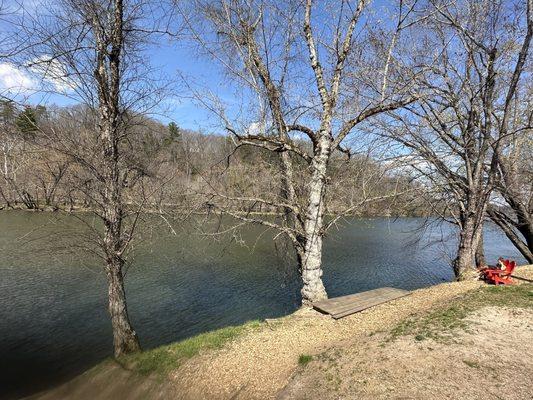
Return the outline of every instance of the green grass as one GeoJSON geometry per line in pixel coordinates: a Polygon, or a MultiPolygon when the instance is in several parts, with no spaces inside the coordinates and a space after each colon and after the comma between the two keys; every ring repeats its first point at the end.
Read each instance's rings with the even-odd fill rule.
{"type": "Polygon", "coordinates": [[[429,338],[443,342],[453,341],[453,333],[455,329],[468,329],[467,315],[476,310],[486,306],[491,306],[517,308],[533,308],[533,285],[524,284],[515,286],[486,286],[462,296],[458,298],[451,303],[437,309],[423,316],[417,316],[406,319],[391,330],[389,340],[393,340],[400,336],[413,335],[418,342],[429,338]]]}
{"type": "Polygon", "coordinates": [[[470,360],[463,360],[463,363],[472,368],[478,369],[480,368],[480,364],[478,362],[470,360]]]}
{"type": "Polygon", "coordinates": [[[311,360],[312,362],[313,357],[311,355],[307,355],[303,354],[299,356],[298,363],[303,366],[307,365],[311,360]]]}
{"type": "Polygon", "coordinates": [[[201,334],[185,340],[127,356],[121,357],[118,361],[128,368],[133,370],[142,374],[150,374],[154,373],[164,375],[179,367],[182,362],[199,354],[201,350],[217,349],[222,347],[228,342],[235,339],[247,331],[258,329],[262,324],[258,321],[252,321],[239,326],[232,326],[201,334]]]}

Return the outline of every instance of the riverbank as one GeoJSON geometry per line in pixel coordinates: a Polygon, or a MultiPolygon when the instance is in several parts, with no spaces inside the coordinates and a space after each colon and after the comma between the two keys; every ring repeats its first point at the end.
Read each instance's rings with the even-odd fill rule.
{"type": "MultiPolygon", "coordinates": [[[[300,310],[286,317],[234,328],[226,328],[172,345],[166,346],[115,362],[106,362],[64,385],[32,398],[41,400],[65,398],[82,399],[110,399],[127,394],[127,398],[234,399],[271,399],[281,396],[287,398],[303,398],[310,394],[312,398],[350,393],[342,384],[348,381],[345,370],[328,370],[322,363],[342,364],[349,370],[364,369],[345,361],[351,360],[358,365],[375,365],[375,374],[370,380],[380,376],[378,358],[388,356],[374,351],[389,346],[389,350],[399,345],[389,339],[394,336],[402,336],[402,340],[422,342],[430,348],[444,345],[427,333],[428,329],[420,331],[406,329],[413,323],[405,321],[422,321],[436,310],[444,311],[446,330],[463,329],[467,317],[477,312],[477,324],[489,319],[494,322],[493,327],[504,329],[517,325],[516,320],[529,319],[530,314],[520,316],[523,304],[502,300],[501,293],[512,294],[505,288],[491,288],[478,281],[446,283],[414,291],[411,295],[364,311],[337,321],[311,310],[300,310]],[[493,312],[487,317],[486,305],[516,307],[516,317],[510,318],[509,313],[493,312]],[[451,317],[446,313],[452,307],[458,307],[463,311],[451,317]],[[357,348],[370,349],[351,356],[345,356],[357,348]],[[311,383],[323,381],[324,385],[310,387],[311,383]],[[463,308],[464,303],[473,304],[472,308],[463,308]],[[330,388],[325,392],[320,391],[322,386],[330,388]]],[[[533,279],[533,265],[517,269],[517,276],[533,279]]],[[[529,306],[533,303],[529,284],[519,291],[529,306]]],[[[474,368],[478,361],[466,359],[460,362],[467,368],[474,368]]],[[[389,386],[385,385],[389,394],[399,382],[391,377],[389,386]]],[[[402,341],[403,354],[415,354],[402,341]]],[[[526,343],[510,343],[520,347],[527,355],[526,343]]],[[[482,323],[478,329],[491,331],[482,323]]],[[[532,334],[528,327],[525,334],[532,334]]]]}

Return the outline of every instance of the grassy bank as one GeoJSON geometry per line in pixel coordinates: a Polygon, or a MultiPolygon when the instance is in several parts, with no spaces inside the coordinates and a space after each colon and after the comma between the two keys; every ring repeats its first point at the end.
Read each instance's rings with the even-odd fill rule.
{"type": "Polygon", "coordinates": [[[251,321],[242,325],[225,327],[220,329],[200,334],[185,340],[138,353],[122,357],[117,361],[127,369],[144,375],[151,374],[155,374],[163,376],[176,369],[186,360],[198,355],[203,351],[214,350],[219,349],[229,342],[236,339],[245,333],[253,332],[261,327],[261,322],[257,321],[251,321]]]}
{"type": "MultiPolygon", "coordinates": [[[[421,315],[412,316],[403,320],[390,331],[390,341],[402,336],[412,335],[418,341],[429,339],[439,340],[444,342],[453,337],[453,331],[459,328],[467,330],[469,323],[466,317],[473,312],[487,306],[502,307],[533,308],[533,285],[526,284],[515,286],[484,286],[455,298],[451,303],[439,304],[434,311],[421,315]]],[[[259,321],[251,321],[242,325],[225,327],[220,329],[208,332],[177,342],[123,357],[117,360],[125,369],[144,375],[156,374],[161,377],[177,369],[187,360],[194,357],[203,352],[220,349],[230,342],[236,340],[244,334],[256,332],[266,325],[259,321]]],[[[298,364],[305,365],[314,359],[311,355],[303,354],[298,357],[298,364]]]]}

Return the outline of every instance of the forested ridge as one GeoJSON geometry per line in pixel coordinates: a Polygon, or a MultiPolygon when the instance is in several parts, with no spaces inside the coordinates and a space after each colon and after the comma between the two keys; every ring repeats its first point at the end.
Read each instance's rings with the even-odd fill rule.
{"type": "MultiPolygon", "coordinates": [[[[130,122],[134,131],[125,143],[122,161],[128,173],[125,184],[126,202],[133,207],[143,202],[146,211],[159,212],[205,213],[210,212],[211,191],[215,188],[233,198],[251,198],[276,190],[276,176],[275,155],[266,150],[252,147],[237,147],[230,137],[223,134],[206,134],[179,128],[175,122],[166,125],[148,117],[132,116],[130,122]],[[142,179],[142,190],[134,188],[134,181],[142,179]]],[[[91,110],[81,106],[67,108],[24,105],[4,101],[0,104],[2,120],[2,179],[0,189],[2,208],[42,211],[90,211],[95,178],[85,173],[77,161],[98,151],[91,137],[95,122],[90,116],[91,110]]],[[[373,159],[370,154],[359,154],[348,157],[340,153],[333,160],[330,173],[331,186],[328,212],[334,214],[342,211],[349,205],[365,200],[347,215],[368,216],[426,216],[432,214],[422,195],[422,189],[406,171],[396,170],[373,159]]],[[[249,213],[279,213],[278,209],[273,205],[227,199],[224,206],[238,212],[249,213]]],[[[302,164],[300,185],[304,186],[305,172],[302,164]]]]}

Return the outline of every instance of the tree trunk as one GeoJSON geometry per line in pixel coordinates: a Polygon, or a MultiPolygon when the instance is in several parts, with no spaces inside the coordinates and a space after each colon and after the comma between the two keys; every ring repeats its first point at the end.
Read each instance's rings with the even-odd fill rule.
{"type": "Polygon", "coordinates": [[[313,172],[309,186],[309,199],[304,230],[306,239],[305,244],[301,271],[302,275],[303,285],[301,292],[303,305],[309,305],[314,302],[328,298],[322,279],[322,255],[323,233],[324,203],[326,180],[327,167],[330,150],[330,144],[327,137],[322,139],[318,146],[318,153],[313,159],[311,167],[313,172]]]}
{"type": "Polygon", "coordinates": [[[480,268],[486,266],[486,263],[484,251],[484,236],[482,228],[481,228],[475,253],[475,259],[476,267],[480,268]]]}
{"type": "Polygon", "coordinates": [[[302,261],[302,276],[303,286],[301,290],[302,298],[302,305],[308,306],[317,301],[325,299],[328,297],[322,280],[322,245],[323,239],[321,235],[315,235],[306,247],[302,261]]]}
{"type": "Polygon", "coordinates": [[[473,249],[470,240],[465,240],[460,243],[458,250],[457,255],[453,263],[453,267],[456,280],[460,281],[465,280],[469,278],[471,274],[473,263],[473,249]]]}
{"type": "Polygon", "coordinates": [[[519,220],[518,229],[520,233],[521,233],[525,240],[527,248],[527,251],[523,251],[519,249],[528,261],[528,262],[533,264],[533,222],[531,214],[526,215],[518,214],[518,222],[519,220]]]}
{"type": "Polygon", "coordinates": [[[457,281],[465,280],[471,277],[473,270],[473,263],[477,245],[475,238],[475,233],[474,218],[466,216],[463,225],[461,228],[459,239],[459,244],[457,254],[455,259],[453,262],[453,269],[457,281]]]}
{"type": "Polygon", "coordinates": [[[498,190],[506,201],[515,217],[514,218],[489,206],[488,213],[492,220],[500,227],[515,246],[528,261],[529,263],[533,263],[533,217],[531,205],[531,196],[524,198],[516,188],[520,188],[520,177],[517,173],[517,169],[512,167],[518,165],[518,160],[516,157],[509,166],[505,158],[500,153],[497,161],[501,171],[502,180],[498,190]],[[523,236],[522,240],[516,230],[523,236]]]}
{"type": "Polygon", "coordinates": [[[137,335],[130,323],[127,309],[122,269],[123,265],[123,261],[119,259],[112,261],[108,261],[107,269],[108,287],[109,311],[111,318],[113,331],[114,345],[114,353],[116,357],[133,352],[140,351],[141,349],[137,335]]]}
{"type": "MultiPolygon", "coordinates": [[[[522,240],[511,225],[493,209],[489,207],[488,213],[493,222],[497,224],[502,230],[508,238],[530,264],[533,264],[533,251],[531,247],[531,240],[533,235],[529,235],[529,241],[530,245],[528,247],[527,241],[528,237],[526,235],[526,243],[522,240]]],[[[521,230],[520,233],[528,233],[521,230]]]]}
{"type": "Polygon", "coordinates": [[[106,128],[104,139],[103,163],[105,167],[105,182],[106,186],[104,203],[105,217],[105,233],[104,244],[107,257],[106,266],[109,288],[109,310],[112,321],[115,357],[140,350],[140,345],[137,336],[130,323],[127,311],[126,301],[123,278],[123,269],[124,261],[121,255],[124,247],[123,221],[124,217],[118,160],[118,150],[115,130],[106,128]]]}

